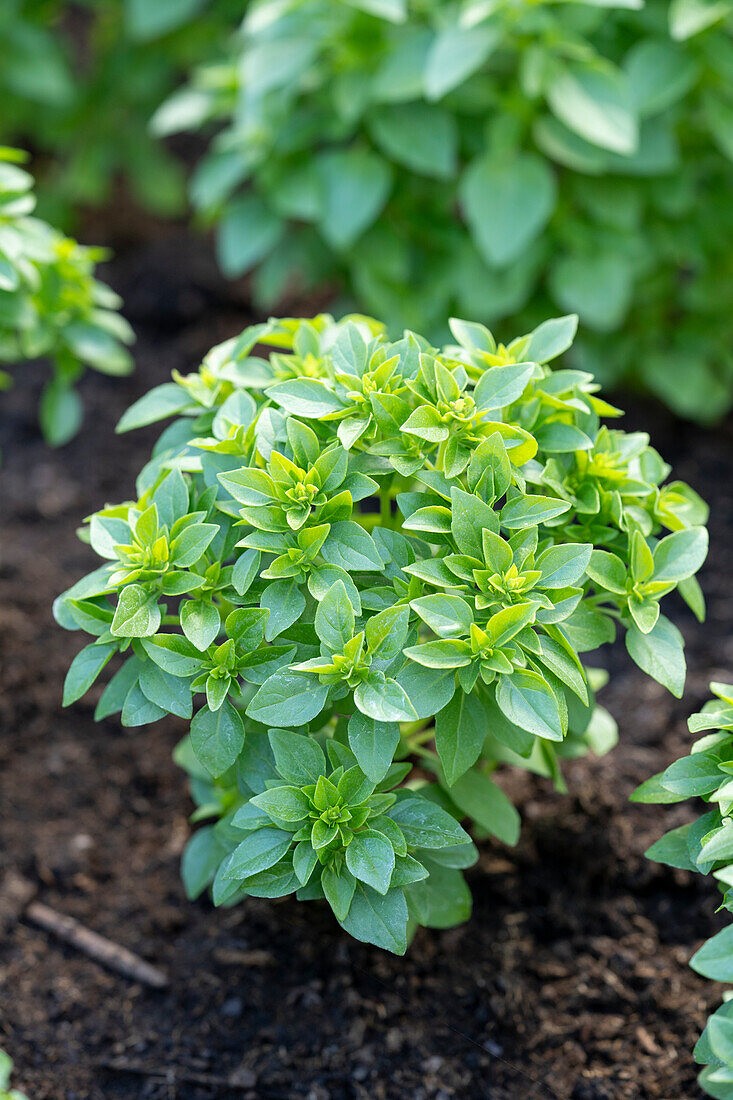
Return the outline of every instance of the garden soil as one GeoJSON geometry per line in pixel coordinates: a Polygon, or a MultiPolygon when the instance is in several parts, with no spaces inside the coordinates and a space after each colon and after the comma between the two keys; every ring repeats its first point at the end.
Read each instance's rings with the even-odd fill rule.
{"type": "Polygon", "coordinates": [[[636,409],[627,426],[650,427],[655,444],[712,504],[712,552],[701,578],[709,601],[709,621],[700,627],[680,603],[672,611],[687,637],[690,673],[683,703],[637,671],[620,646],[607,655],[614,679],[600,698],[621,725],[621,741],[612,754],[567,765],[568,794],[558,796],[544,779],[509,772],[501,778],[523,813],[522,837],[516,850],[488,842],[469,877],[475,900],[471,921],[448,932],[420,930],[405,959],[348,939],[321,904],[252,899],[228,911],[185,900],[177,872],[190,809],[185,779],[170,757],[184,727],[173,720],[124,731],[113,718],[95,725],[92,695],[66,711],[60,705],[64,673],[79,644],[51,620],[51,599],[93,565],[92,552],[74,537],[80,520],[104,504],[128,498],[156,430],[116,437],[113,426],[128,403],[177,369],[193,370],[208,347],[240,330],[250,320],[245,287],[230,289],[217,278],[206,249],[173,232],[124,250],[105,275],[125,297],[127,314],[138,332],[137,374],[121,381],[90,374],[81,386],[87,410],[84,433],[58,453],[43,447],[34,424],[41,370],[18,370],[16,388],[0,402],[0,879],[11,870],[31,881],[39,900],[166,970],[169,987],[156,991],[110,972],[22,918],[8,923],[0,940],[0,1045],[15,1058],[17,1081],[33,1100],[260,1100],[479,1100],[682,1100],[699,1097],[690,1049],[721,991],[689,970],[686,960],[722,923],[712,882],[646,862],[643,851],[661,832],[688,819],[689,808],[631,806],[627,797],[637,784],[687,750],[686,714],[704,701],[709,678],[733,679],[733,455],[729,429],[707,432],[679,423],[657,408],[636,409]]]}

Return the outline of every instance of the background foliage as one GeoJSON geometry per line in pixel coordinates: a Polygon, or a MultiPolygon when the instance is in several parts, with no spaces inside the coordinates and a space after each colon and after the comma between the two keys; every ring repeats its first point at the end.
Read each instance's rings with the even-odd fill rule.
{"type": "Polygon", "coordinates": [[[467,918],[471,899],[461,873],[477,856],[459,821],[469,818],[477,834],[517,842],[519,815],[490,774],[507,762],[550,776],[562,788],[561,759],[615,743],[615,725],[593,698],[600,680],[579,657],[612,640],[620,626],[632,659],[678,697],[686,675],[682,637],[660,610],[660,599],[676,588],[700,617],[705,609],[694,575],[707,555],[706,506],[688,486],[676,481],[643,432],[628,434],[601,423],[622,414],[599,397],[592,375],[547,367],[572,344],[577,317],[556,318],[504,347],[480,324],[452,321],[455,344],[439,351],[411,331],[393,343],[380,323],[360,316],[337,322],[325,316],[256,325],[211,351],[198,371],[155,388],[129,409],[118,426],[124,431],[173,417],[137,481],[137,500],[102,509],[83,532],[104,563],[57,600],[59,624],[94,636],[70,665],[64,703],[79,700],[118,652],[125,656],[96,707],[99,719],[120,712],[123,724],[140,726],[171,713],[191,722],[177,759],[190,772],[197,820],[219,819],[195,834],[183,860],[184,881],[192,897],[211,885],[215,903],[230,904],[243,895],[325,897],[342,926],[357,937],[401,954],[416,923],[442,928],[467,918]],[[280,349],[259,357],[257,343],[280,349]]]}
{"type": "Polygon", "coordinates": [[[26,147],[47,161],[43,175],[42,211],[57,223],[67,223],[79,206],[110,201],[114,179],[122,177],[140,204],[158,214],[181,214],[186,210],[184,165],[149,134],[148,123],[153,112],[174,88],[184,72],[216,49],[218,41],[237,24],[246,6],[243,0],[38,0],[4,0],[0,8],[0,93],[4,107],[0,116],[0,140],[26,147]]]}
{"type": "MultiPolygon", "coordinates": [[[[117,294],[94,276],[96,263],[107,256],[105,249],[82,246],[34,216],[33,177],[17,164],[25,157],[16,150],[0,148],[0,363],[12,363],[43,357],[51,361],[52,375],[42,393],[39,415],[44,436],[51,445],[65,444],[77,431],[82,419],[82,404],[73,386],[87,366],[112,375],[129,373],[133,362],[125,346],[134,339],[131,328],[117,311],[122,303],[117,294]]],[[[0,371],[0,385],[10,385],[9,375],[0,371]]]]}
{"type": "Polygon", "coordinates": [[[733,393],[733,323],[729,306],[733,287],[731,187],[733,183],[733,20],[727,4],[703,0],[596,0],[532,4],[482,0],[261,0],[250,5],[242,30],[221,62],[203,67],[155,116],[158,133],[204,127],[218,131],[191,184],[192,203],[218,226],[219,254],[224,271],[234,276],[255,267],[255,293],[269,309],[295,279],[343,287],[348,298],[399,326],[407,324],[442,340],[451,311],[522,332],[557,310],[579,313],[584,331],[572,359],[608,384],[620,381],[651,389],[681,414],[712,421],[729,407],[733,393]]]}

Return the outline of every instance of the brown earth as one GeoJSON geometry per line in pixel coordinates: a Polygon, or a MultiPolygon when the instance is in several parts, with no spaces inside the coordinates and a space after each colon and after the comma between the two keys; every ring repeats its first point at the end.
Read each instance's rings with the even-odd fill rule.
{"type": "Polygon", "coordinates": [[[690,674],[684,704],[644,677],[619,648],[607,656],[615,676],[602,698],[621,726],[621,745],[608,757],[573,762],[567,769],[569,795],[557,796],[545,781],[519,774],[504,777],[525,821],[517,849],[489,843],[470,879],[476,903],[471,921],[447,933],[421,930],[404,960],[350,940],[318,904],[253,900],[225,912],[185,901],[177,865],[187,834],[188,795],[170,752],[183,730],[174,719],[135,731],[92,721],[93,699],[62,711],[60,685],[78,640],[54,626],[51,599],[91,566],[92,554],[73,535],[79,520],[105,502],[127,498],[156,432],[115,437],[112,426],[129,402],[177,368],[194,369],[205,350],[247,323],[246,293],[226,290],[203,251],[173,235],[117,260],[107,277],[127,298],[127,313],[139,333],[137,374],[123,381],[89,375],[83,385],[88,417],[83,435],[58,453],[43,448],[34,424],[41,370],[27,368],[0,404],[2,538],[0,542],[0,876],[12,869],[34,882],[40,899],[168,970],[170,988],[156,992],[118,977],[23,920],[13,925],[0,940],[0,1044],[16,1059],[17,1081],[33,1100],[253,1098],[331,1100],[486,1098],[492,1100],[679,1100],[699,1097],[690,1050],[720,991],[687,969],[691,952],[721,924],[711,882],[649,864],[642,852],[666,828],[686,820],[687,808],[639,807],[626,802],[635,785],[682,753],[689,740],[683,717],[703,701],[712,675],[732,679],[733,463],[729,434],[684,427],[657,409],[637,410],[629,426],[649,426],[660,449],[712,504],[712,552],[702,580],[711,605],[708,623],[700,628],[680,605],[673,610],[688,639],[690,674]]]}

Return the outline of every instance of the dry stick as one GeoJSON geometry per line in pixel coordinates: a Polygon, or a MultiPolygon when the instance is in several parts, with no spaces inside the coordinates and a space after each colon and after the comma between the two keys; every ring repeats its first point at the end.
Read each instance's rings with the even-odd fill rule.
{"type": "Polygon", "coordinates": [[[115,1072],[147,1077],[166,1083],[176,1084],[181,1083],[189,1083],[231,1090],[238,1090],[249,1091],[254,1087],[252,1081],[237,1081],[235,1075],[227,1077],[203,1073],[196,1073],[176,1066],[166,1067],[156,1067],[138,1063],[130,1062],[120,1059],[100,1060],[94,1063],[100,1068],[115,1072]]]}
{"type": "Polygon", "coordinates": [[[56,935],[59,939],[81,951],[92,959],[125,976],[154,988],[165,988],[168,984],[168,978],[164,972],[148,963],[132,952],[87,928],[74,918],[59,913],[42,903],[33,901],[25,909],[25,916],[36,925],[56,935]]]}

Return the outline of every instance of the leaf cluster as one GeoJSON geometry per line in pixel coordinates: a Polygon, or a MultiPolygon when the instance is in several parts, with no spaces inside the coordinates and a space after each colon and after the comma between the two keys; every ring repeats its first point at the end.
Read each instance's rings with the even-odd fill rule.
{"type": "Polygon", "coordinates": [[[33,215],[35,204],[32,175],[18,165],[25,157],[12,149],[0,149],[0,363],[11,363],[43,357],[51,361],[52,374],[43,391],[39,411],[41,426],[46,440],[53,445],[65,444],[77,431],[82,419],[81,402],[73,387],[87,366],[107,374],[118,375],[131,372],[133,362],[125,346],[134,340],[131,328],[118,312],[122,301],[108,286],[94,277],[95,265],[107,255],[104,249],[80,245],[33,215]]]}
{"type": "Polygon", "coordinates": [[[601,398],[591,374],[548,366],[571,345],[577,318],[555,318],[504,347],[479,323],[453,320],[454,343],[440,350],[410,330],[394,342],[372,318],[319,316],[309,320],[270,320],[212,349],[196,373],[178,374],[136,401],[119,422],[124,431],[172,418],[137,481],[137,499],[97,511],[81,532],[103,563],[58,599],[55,611],[61,625],[93,636],[71,664],[63,697],[67,705],[82,697],[112,658],[121,662],[97,702],[97,718],[120,714],[124,725],[143,725],[171,713],[191,723],[178,757],[191,776],[197,820],[219,819],[193,838],[183,869],[191,893],[210,885],[218,903],[261,890],[327,898],[341,923],[359,938],[402,951],[415,924],[443,927],[467,917],[471,901],[460,874],[472,849],[456,823],[468,818],[476,834],[516,843],[520,818],[492,774],[507,762],[546,775],[562,788],[561,760],[589,750],[604,752],[615,742],[615,725],[593,697],[603,678],[581,659],[623,631],[631,658],[678,696],[686,671],[682,638],[659,604],[675,588],[700,617],[705,611],[696,576],[707,550],[706,506],[688,486],[666,480],[670,471],[643,433],[626,434],[601,422],[621,414],[601,398]],[[418,840],[415,823],[420,814],[444,839],[418,840]],[[408,882],[405,862],[408,856],[429,874],[408,882]]]}
{"type": "Polygon", "coordinates": [[[297,277],[305,284],[340,283],[357,303],[395,325],[409,325],[441,341],[451,312],[521,332],[557,311],[578,313],[585,330],[572,364],[589,369],[605,384],[623,380],[650,389],[683,415],[713,421],[733,400],[733,332],[728,305],[733,287],[730,192],[733,181],[733,19],[727,4],[695,0],[584,0],[545,4],[487,3],[483,0],[256,0],[224,60],[201,66],[153,117],[158,133],[199,128],[214,135],[191,184],[192,201],[218,228],[219,257],[230,276],[253,269],[260,303],[271,309],[297,277]]]}
{"type": "MultiPolygon", "coordinates": [[[[644,782],[632,795],[632,800],[643,803],[677,803],[693,797],[706,802],[706,810],[693,821],[668,832],[647,851],[646,855],[656,862],[706,875],[713,873],[723,896],[719,910],[733,911],[733,685],[713,682],[710,689],[715,698],[705,703],[701,711],[691,716],[688,723],[691,734],[703,734],[694,744],[689,754],[675,761],[664,771],[644,782]]],[[[699,1077],[700,1087],[717,1100],[730,1100],[733,1096],[733,1004],[727,999],[710,1017],[694,1051],[695,1061],[705,1066],[699,1077]]],[[[689,964],[698,973],[719,982],[733,982],[733,926],[728,926],[708,940],[692,957],[689,964]]]]}

